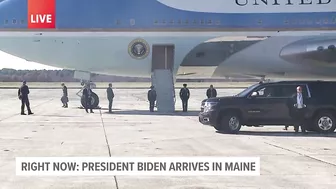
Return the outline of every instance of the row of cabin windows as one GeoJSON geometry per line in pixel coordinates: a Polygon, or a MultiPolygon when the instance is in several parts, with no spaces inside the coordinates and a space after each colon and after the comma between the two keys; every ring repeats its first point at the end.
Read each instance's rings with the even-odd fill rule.
{"type": "MultiPolygon", "coordinates": [[[[314,22],[318,24],[335,24],[336,22],[336,18],[331,19],[333,20],[328,19],[320,20],[290,20],[292,21],[286,20],[283,22],[286,24],[313,24],[314,22]]],[[[219,25],[222,23],[218,20],[216,21],[210,20],[204,21],[206,20],[199,20],[201,21],[194,20],[189,22],[189,20],[177,20],[176,23],[179,24],[195,24],[193,25],[199,24],[203,25],[204,24],[213,25],[211,24],[219,25]]],[[[167,20],[160,20],[162,21],[155,20],[154,23],[155,25],[160,24],[175,24],[175,20],[165,21],[167,20]]],[[[14,24],[19,24],[17,23],[24,24],[25,22],[25,20],[21,20],[19,21],[15,19],[13,19],[11,23],[14,24]]],[[[135,19],[131,19],[130,21],[130,25],[135,25],[135,19]]],[[[116,20],[115,23],[116,25],[120,25],[121,23],[121,21],[120,20],[116,20]]],[[[262,24],[263,22],[262,20],[258,20],[257,22],[258,24],[262,24]]],[[[5,24],[9,24],[9,20],[5,20],[4,23],[5,24]]]]}
{"type": "MultiPolygon", "coordinates": [[[[19,20],[21,21],[14,19],[13,19],[11,23],[14,24],[19,24],[17,23],[22,24],[26,23],[25,22],[25,20],[19,20]]],[[[4,23],[5,24],[9,24],[10,21],[9,20],[5,20],[4,23]]]]}
{"type": "MultiPolygon", "coordinates": [[[[210,20],[195,20],[191,21],[187,20],[163,20],[154,20],[154,25],[163,25],[168,24],[172,25],[173,24],[189,24],[198,25],[196,24],[202,25],[206,24],[210,25],[214,24],[216,25],[220,25],[221,23],[221,21],[217,20],[216,21],[210,20]]],[[[312,23],[321,24],[336,24],[336,17],[332,19],[328,19],[310,20],[284,20],[284,23],[287,24],[314,24],[312,23]]],[[[133,19],[130,20],[130,25],[135,25],[135,20],[133,19]]],[[[119,20],[118,19],[115,23],[116,25],[120,25],[122,22],[119,20]]],[[[263,21],[261,20],[257,20],[258,25],[259,24],[263,24],[263,21]]]]}
{"type": "Polygon", "coordinates": [[[221,22],[217,20],[218,21],[209,20],[205,21],[207,20],[198,20],[200,21],[195,20],[191,21],[187,20],[176,20],[178,21],[172,20],[168,21],[164,20],[160,21],[156,20],[155,19],[154,24],[176,24],[174,23],[181,24],[195,24],[193,25],[199,24],[204,25],[202,24],[207,24],[212,25],[210,24],[220,25],[221,22]]]}

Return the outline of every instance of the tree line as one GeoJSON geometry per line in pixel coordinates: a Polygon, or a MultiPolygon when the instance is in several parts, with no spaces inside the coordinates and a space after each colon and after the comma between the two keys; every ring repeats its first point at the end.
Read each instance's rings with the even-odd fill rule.
{"type": "MultiPolygon", "coordinates": [[[[78,79],[73,78],[74,74],[74,70],[65,70],[67,69],[61,70],[21,70],[9,69],[5,68],[0,71],[0,82],[20,82],[24,80],[31,82],[78,82],[78,79]]],[[[150,82],[151,80],[150,78],[128,77],[108,75],[98,74],[91,74],[91,78],[92,82],[150,82]]],[[[229,81],[241,81],[250,82],[259,81],[258,79],[244,78],[230,78],[226,78],[218,79],[203,79],[181,78],[176,80],[179,82],[206,82],[210,81],[214,82],[229,81]]]]}
{"type": "MultiPolygon", "coordinates": [[[[19,82],[25,80],[29,81],[30,82],[74,82],[78,81],[77,79],[73,78],[74,74],[74,70],[19,70],[11,69],[3,68],[5,69],[0,70],[0,82],[19,82]]],[[[150,79],[148,78],[126,77],[118,76],[114,76],[98,74],[91,74],[91,80],[94,82],[138,82],[145,81],[143,82],[150,81],[150,79]]]]}

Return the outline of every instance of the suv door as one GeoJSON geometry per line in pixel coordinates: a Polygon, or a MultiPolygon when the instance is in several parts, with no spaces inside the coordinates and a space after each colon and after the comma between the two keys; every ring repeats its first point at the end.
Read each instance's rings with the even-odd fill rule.
{"type": "Polygon", "coordinates": [[[247,122],[254,122],[260,124],[268,125],[281,124],[285,124],[291,121],[291,118],[289,113],[288,102],[289,98],[296,92],[296,85],[271,84],[269,85],[265,85],[258,88],[254,91],[259,95],[253,97],[250,95],[246,101],[245,112],[249,121],[247,122]]]}
{"type": "MultiPolygon", "coordinates": [[[[302,93],[306,100],[304,103],[306,105],[310,103],[310,96],[308,93],[307,85],[305,84],[285,84],[287,85],[283,85],[282,90],[282,96],[283,98],[287,98],[289,100],[293,97],[292,96],[296,94],[296,88],[299,86],[303,87],[302,88],[302,93]]],[[[285,111],[285,107],[280,107],[278,108],[283,108],[282,112],[286,112],[287,110],[287,113],[283,115],[285,116],[284,119],[292,120],[293,117],[291,117],[289,108],[293,108],[293,101],[287,101],[288,102],[292,102],[289,104],[287,104],[287,108],[285,111]],[[292,107],[289,107],[290,106],[292,107]]],[[[296,101],[296,99],[293,100],[296,101]]]]}

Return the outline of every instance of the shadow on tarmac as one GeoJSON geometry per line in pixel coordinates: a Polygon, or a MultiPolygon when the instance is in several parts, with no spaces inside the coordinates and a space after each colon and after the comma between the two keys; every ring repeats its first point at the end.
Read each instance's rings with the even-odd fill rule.
{"type": "MultiPolygon", "coordinates": [[[[81,116],[66,115],[40,115],[38,116],[51,117],[65,117],[63,118],[68,117],[66,118],[75,117],[83,117],[81,116]]],[[[35,115],[35,114],[34,113],[34,115],[35,115]]]]}
{"type": "Polygon", "coordinates": [[[155,112],[157,111],[151,112],[148,110],[122,110],[120,111],[114,111],[113,113],[105,112],[106,114],[110,114],[127,115],[152,115],[163,116],[161,115],[170,116],[199,116],[197,115],[201,112],[199,111],[189,111],[187,112],[177,111],[173,113],[155,112]]]}
{"type": "MultiPolygon", "coordinates": [[[[96,108],[91,108],[94,110],[107,110],[108,112],[108,108],[104,108],[98,107],[96,108]]],[[[83,110],[86,108],[82,107],[78,107],[73,109],[83,109],[83,110]]],[[[122,110],[120,109],[112,108],[112,110],[122,110]]]]}
{"type": "MultiPolygon", "coordinates": [[[[106,108],[100,108],[100,110],[104,110],[108,111],[110,109],[106,108]]],[[[122,110],[120,109],[112,108],[112,111],[118,110],[122,110]]]]}
{"type": "MultiPolygon", "coordinates": [[[[296,133],[293,131],[254,131],[241,131],[236,135],[241,135],[260,136],[265,136],[286,137],[325,137],[336,138],[336,133],[322,134],[314,132],[301,133],[303,132],[296,133]]],[[[227,134],[222,132],[216,131],[217,133],[222,134],[227,134]]]]}

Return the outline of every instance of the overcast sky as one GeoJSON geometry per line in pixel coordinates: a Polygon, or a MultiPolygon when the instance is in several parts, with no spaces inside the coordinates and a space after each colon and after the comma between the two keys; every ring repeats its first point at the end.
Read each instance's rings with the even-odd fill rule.
{"type": "Polygon", "coordinates": [[[19,70],[38,70],[42,69],[51,70],[60,69],[54,67],[48,66],[33,62],[29,62],[25,60],[0,51],[0,69],[7,68],[9,68],[19,70]]]}

